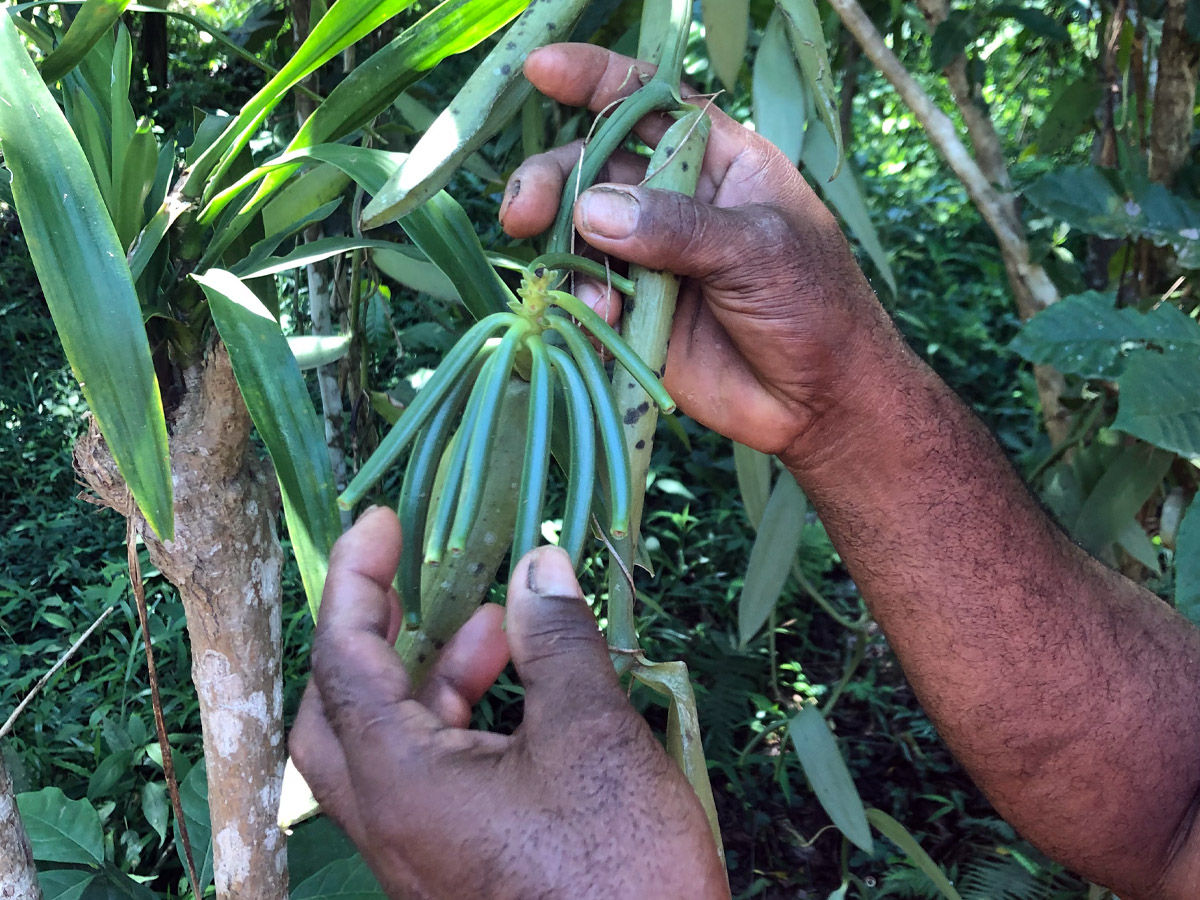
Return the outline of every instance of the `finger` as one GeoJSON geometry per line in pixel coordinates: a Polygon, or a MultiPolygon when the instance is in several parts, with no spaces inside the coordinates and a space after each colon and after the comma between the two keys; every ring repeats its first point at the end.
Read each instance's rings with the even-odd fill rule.
{"type": "Polygon", "coordinates": [[[419,698],[444,724],[453,728],[466,728],[470,722],[472,708],[493,684],[509,661],[508,640],[503,630],[504,608],[496,604],[482,605],[445,646],[419,693],[419,698]]]}
{"type": "MultiPolygon", "coordinates": [[[[507,234],[515,238],[528,238],[542,233],[551,226],[557,213],[562,193],[574,168],[579,161],[583,142],[576,141],[526,159],[509,179],[501,206],[500,221],[507,234]]],[[[628,151],[620,150],[602,166],[600,181],[637,184],[645,175],[646,159],[628,151]]]]}
{"type": "Polygon", "coordinates": [[[342,748],[325,716],[320,694],[314,681],[310,681],[306,688],[288,739],[288,749],[293,761],[305,780],[324,813],[334,819],[356,841],[361,834],[361,824],[349,774],[342,748]]]}
{"type": "MultiPolygon", "coordinates": [[[[787,237],[787,225],[775,208],[758,203],[724,209],[675,192],[619,185],[600,185],[584,193],[575,209],[575,225],[584,239],[598,249],[634,264],[713,282],[721,275],[737,273],[738,290],[753,289],[757,271],[762,273],[764,281],[777,267],[775,262],[787,237]]],[[[761,287],[769,289],[774,286],[764,283],[761,287]]]]}
{"type": "MultiPolygon", "coordinates": [[[[557,44],[535,50],[526,60],[524,68],[527,79],[542,93],[565,104],[586,107],[597,114],[619,99],[633,93],[642,83],[636,73],[651,74],[655,67],[597,46],[584,44],[557,44]]],[[[765,139],[743,127],[715,106],[708,106],[712,126],[704,164],[718,183],[737,159],[747,153],[769,156],[777,153],[765,139]]],[[[652,147],[674,120],[666,116],[647,117],[637,134],[652,147]]],[[[694,93],[684,88],[684,97],[694,97],[694,93]]]]}
{"type": "Polygon", "coordinates": [[[313,652],[313,678],[321,695],[325,716],[344,750],[351,775],[357,780],[359,767],[387,752],[422,731],[437,728],[436,718],[414,702],[408,703],[411,691],[408,677],[388,638],[392,622],[392,583],[400,550],[400,528],[394,512],[383,507],[367,512],[334,546],[317,624],[313,652]]]}
{"type": "Polygon", "coordinates": [[[599,716],[610,710],[628,708],[609,657],[608,648],[583,597],[567,554],[558,547],[541,547],[525,555],[509,581],[507,629],[513,661],[526,691],[524,726],[536,735],[547,727],[559,733],[582,715],[599,716]]]}

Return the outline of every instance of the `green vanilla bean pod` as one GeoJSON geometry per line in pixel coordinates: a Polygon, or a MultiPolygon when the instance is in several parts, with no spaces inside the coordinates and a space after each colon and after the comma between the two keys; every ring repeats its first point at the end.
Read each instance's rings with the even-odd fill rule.
{"type": "Polygon", "coordinates": [[[416,436],[423,424],[439,405],[491,335],[502,328],[516,324],[520,319],[515,313],[495,313],[478,322],[468,330],[444,359],[436,371],[385,438],[337,500],[342,509],[350,509],[364,497],[416,436]]]}
{"type": "MultiPolygon", "coordinates": [[[[477,368],[454,387],[417,438],[406,467],[397,510],[405,545],[400,559],[397,577],[397,586],[407,621],[414,624],[420,620],[421,608],[420,592],[422,549],[425,543],[425,526],[439,464],[467,398],[471,387],[478,376],[477,368]]],[[[491,354],[491,348],[485,346],[478,358],[479,369],[491,354]]]]}
{"type": "Polygon", "coordinates": [[[651,112],[676,110],[680,104],[678,89],[662,79],[653,79],[620,103],[612,114],[598,128],[594,136],[585,149],[582,160],[573,169],[566,183],[557,216],[548,243],[548,253],[569,253],[574,228],[573,212],[577,196],[592,186],[603,166],[624,141],[639,121],[651,112]]]}
{"type": "MultiPolygon", "coordinates": [[[[679,288],[679,279],[672,274],[634,267],[631,275],[637,286],[635,301],[625,303],[621,325],[624,342],[634,356],[660,377],[664,371],[667,349],[679,288]]],[[[646,186],[691,195],[695,193],[710,128],[708,116],[700,108],[693,108],[668,129],[650,160],[646,186]]],[[[658,397],[649,391],[643,379],[629,379],[618,369],[613,374],[613,391],[622,420],[629,449],[634,490],[631,518],[636,546],[644,499],[644,488],[657,420],[655,405],[669,413],[658,397]]]]}
{"type": "Polygon", "coordinates": [[[403,629],[398,637],[396,648],[415,683],[419,683],[443,646],[467,620],[486,596],[510,547],[517,508],[517,490],[523,464],[523,439],[530,390],[528,383],[516,376],[509,379],[488,464],[489,473],[480,508],[467,541],[472,552],[458,557],[448,556],[438,567],[424,566],[422,572],[422,622],[419,629],[403,629]]]}
{"type": "Polygon", "coordinates": [[[461,422],[443,456],[436,474],[434,492],[438,498],[432,503],[426,530],[423,563],[428,566],[436,566],[441,562],[461,487],[468,453],[475,424],[481,412],[483,396],[487,389],[486,385],[495,364],[495,355],[486,361],[473,385],[461,422]]]}
{"type": "Polygon", "coordinates": [[[606,373],[598,355],[582,332],[567,319],[557,316],[549,316],[550,327],[561,334],[577,365],[589,392],[609,476],[611,505],[609,531],[615,537],[622,537],[629,532],[632,493],[628,455],[621,422],[606,373]]]}
{"type": "MultiPolygon", "coordinates": [[[[553,290],[549,295],[550,301],[581,323],[634,379],[664,412],[669,413],[675,411],[675,403],[659,382],[656,374],[618,333],[587,305],[569,293],[553,290]]],[[[674,300],[671,305],[673,312],[674,300]]]]}
{"type": "Polygon", "coordinates": [[[563,391],[567,413],[569,436],[569,452],[567,470],[567,490],[559,544],[571,557],[573,565],[578,568],[589,529],[591,504],[596,473],[596,440],[590,394],[574,360],[560,348],[551,346],[547,348],[550,361],[563,391]]]}
{"type": "Polygon", "coordinates": [[[539,335],[531,335],[525,342],[530,354],[530,396],[526,430],[524,459],[511,560],[514,567],[523,555],[536,546],[540,535],[546,483],[549,475],[551,433],[553,425],[553,373],[547,347],[539,335]]]}
{"type": "Polygon", "coordinates": [[[506,334],[485,371],[486,378],[481,377],[483,390],[477,417],[473,424],[462,477],[463,482],[447,546],[448,553],[457,556],[464,552],[473,521],[478,513],[484,485],[488,479],[487,462],[491,443],[494,437],[504,390],[516,359],[516,355],[531,326],[527,320],[520,319],[506,334]]]}

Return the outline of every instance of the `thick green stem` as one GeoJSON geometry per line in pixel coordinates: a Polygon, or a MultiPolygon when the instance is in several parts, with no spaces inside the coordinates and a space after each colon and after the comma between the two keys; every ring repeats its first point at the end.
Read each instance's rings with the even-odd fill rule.
{"type": "MultiPolygon", "coordinates": [[[[632,503],[628,538],[616,545],[625,567],[614,562],[609,571],[609,642],[620,651],[637,649],[634,619],[634,589],[626,573],[632,569],[632,556],[640,531],[647,473],[649,466],[658,411],[649,394],[619,365],[614,371],[613,387],[631,463],[632,503]]],[[[633,267],[631,274],[636,286],[636,297],[625,301],[622,323],[623,336],[635,353],[660,377],[664,371],[667,347],[680,281],[672,274],[633,267]]],[[[702,110],[696,108],[682,116],[665,134],[650,161],[648,185],[691,195],[695,192],[709,131],[709,122],[702,110]]]]}

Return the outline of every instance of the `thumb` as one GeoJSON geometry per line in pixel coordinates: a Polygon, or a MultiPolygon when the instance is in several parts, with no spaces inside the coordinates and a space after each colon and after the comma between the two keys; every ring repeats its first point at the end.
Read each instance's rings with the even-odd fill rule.
{"type": "Polygon", "coordinates": [[[524,725],[536,732],[544,724],[560,729],[584,711],[590,716],[618,707],[629,708],[610,661],[607,645],[598,628],[595,617],[584,601],[568,555],[558,547],[543,547],[526,554],[515,569],[508,588],[506,624],[512,659],[526,692],[524,725]]]}
{"type": "Polygon", "coordinates": [[[620,185],[602,185],[583,192],[575,208],[575,225],[586,242],[595,248],[635,264],[706,280],[734,268],[741,270],[769,248],[778,246],[779,226],[787,227],[776,209],[759,203],[730,208],[715,207],[676,192],[620,185]]]}

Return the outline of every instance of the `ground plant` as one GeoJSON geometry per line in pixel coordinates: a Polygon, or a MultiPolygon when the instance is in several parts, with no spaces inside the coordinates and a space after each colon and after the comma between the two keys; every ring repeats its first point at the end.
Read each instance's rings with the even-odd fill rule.
{"type": "MultiPolygon", "coordinates": [[[[724,0],[340,0],[227,10],[223,28],[196,11],[89,0],[0,8],[0,278],[6,374],[0,389],[0,461],[11,518],[0,592],[0,703],[29,705],[0,730],[0,859],[15,861],[0,882],[20,897],[379,895],[368,869],[317,809],[284,750],[332,543],[365,502],[395,505],[407,539],[397,583],[407,615],[396,649],[416,678],[524,551],[547,539],[569,550],[632,693],[693,785],[722,844],[735,896],[1074,898],[1102,896],[1023,844],[958,772],[921,712],[795,480],[770,457],[720,439],[680,416],[660,383],[678,279],[585,256],[572,227],[572,202],[620,148],[645,154],[649,186],[694,193],[714,105],[753,125],[799,165],[838,216],[909,340],[980,413],[1076,540],[1200,622],[1200,401],[1195,273],[1200,264],[1196,99],[1200,14],[1189,1],[992,3],[724,0]],[[521,63],[537,46],[570,36],[611,46],[657,67],[629,71],[628,97],[596,118],[547,104],[521,76],[521,63]],[[575,137],[584,145],[554,226],[542,240],[512,243],[494,225],[504,176],[525,156],[575,137]],[[579,273],[634,299],[614,330],[571,293],[579,273]],[[644,115],[669,114],[675,123],[654,149],[631,136],[644,115]],[[103,636],[70,647],[93,621],[103,636]]],[[[477,711],[480,724],[505,730],[518,720],[519,685],[505,676],[477,711]]]]}

